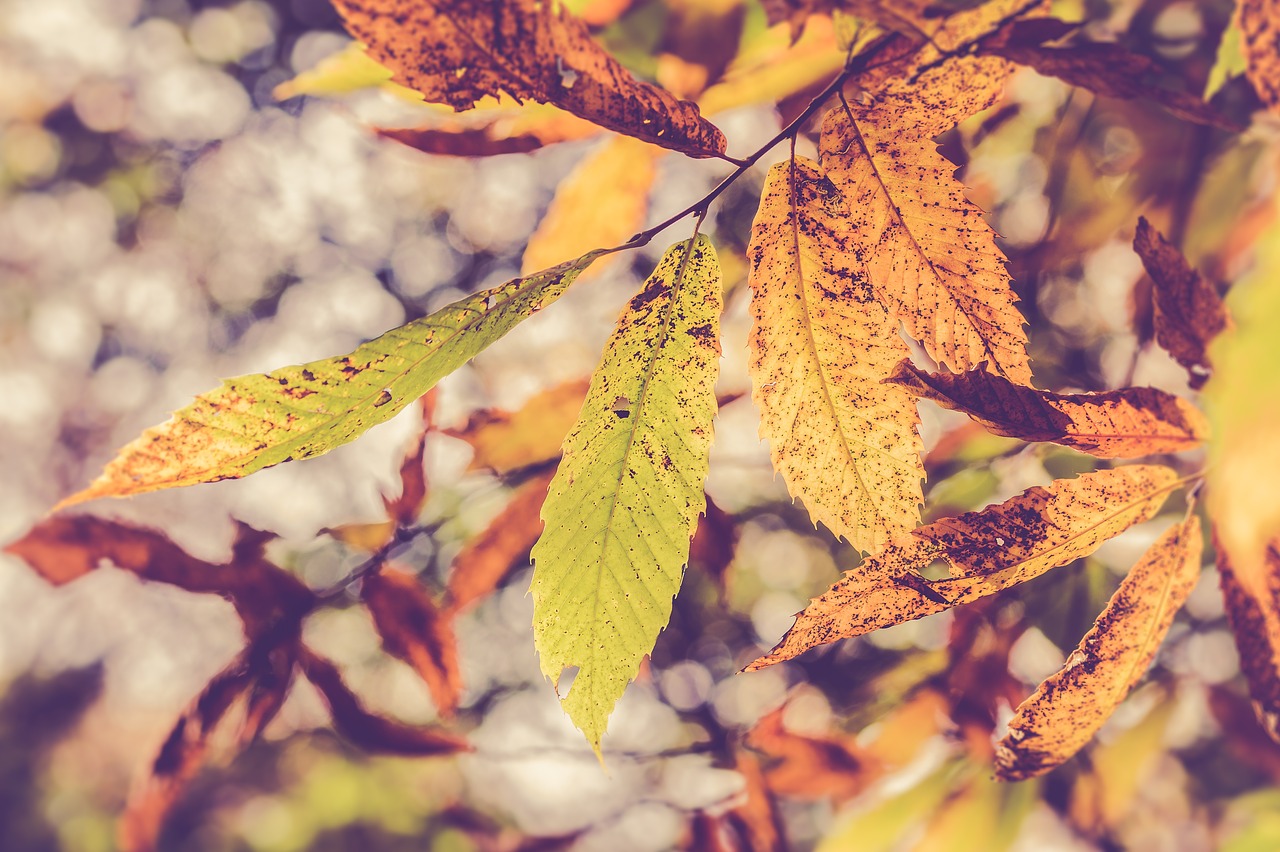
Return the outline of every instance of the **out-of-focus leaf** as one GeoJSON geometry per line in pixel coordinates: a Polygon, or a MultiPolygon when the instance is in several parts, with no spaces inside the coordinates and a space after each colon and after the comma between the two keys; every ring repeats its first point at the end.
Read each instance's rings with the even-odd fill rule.
{"type": "Polygon", "coordinates": [[[4,549],[24,560],[38,573],[53,585],[64,585],[100,567],[104,562],[148,580],[170,584],[191,592],[220,594],[231,601],[244,622],[246,633],[253,636],[280,618],[299,617],[313,606],[314,596],[297,578],[265,560],[262,551],[263,535],[243,525],[231,562],[216,565],[190,556],[161,532],[87,515],[50,518],[32,529],[27,535],[4,549]]]}
{"type": "Polygon", "coordinates": [[[408,756],[431,756],[452,754],[471,750],[463,738],[438,726],[413,726],[370,713],[346,684],[335,664],[304,647],[300,650],[298,662],[307,679],[316,686],[330,710],[335,731],[354,745],[368,752],[408,756]]]}
{"type": "Polygon", "coordinates": [[[531,479],[518,488],[507,505],[482,532],[466,543],[454,559],[447,583],[446,594],[446,608],[452,615],[464,611],[494,591],[512,571],[529,563],[526,557],[542,532],[541,511],[554,473],[550,471],[531,479]]]}
{"type": "Polygon", "coordinates": [[[855,807],[855,813],[845,818],[837,817],[835,825],[816,847],[816,852],[845,852],[856,849],[860,852],[889,852],[902,848],[901,840],[908,831],[924,823],[936,812],[956,783],[959,772],[957,764],[951,763],[943,766],[918,783],[865,809],[855,807]]]}
{"type": "Polygon", "coordinates": [[[908,352],[894,321],[880,304],[857,264],[859,254],[845,197],[815,162],[799,157],[770,168],[753,225],[749,251],[752,323],[748,344],[754,401],[761,410],[760,434],[769,440],[773,467],[782,474],[791,495],[802,499],[811,517],[862,551],[872,550],[918,523],[923,471],[919,457],[918,416],[914,399],[904,389],[881,382],[908,352]]]}
{"type": "Polygon", "coordinates": [[[1123,823],[1141,792],[1145,781],[1164,754],[1165,733],[1176,705],[1169,695],[1138,722],[1106,742],[1100,743],[1091,752],[1091,771],[1080,775],[1071,789],[1068,810],[1073,824],[1088,833],[1102,836],[1123,823]]]}
{"type": "Polygon", "coordinates": [[[414,576],[400,571],[385,568],[367,576],[362,583],[361,596],[369,610],[386,652],[411,665],[426,684],[441,716],[450,717],[455,712],[462,689],[462,680],[451,616],[441,611],[414,576]]]}
{"type": "Polygon", "coordinates": [[[275,464],[319,455],[356,438],[373,426],[386,421],[531,314],[553,303],[601,252],[596,251],[555,268],[509,282],[459,300],[429,316],[397,328],[343,356],[230,379],[125,447],[88,488],[62,501],[56,509],[105,496],[123,496],[203,482],[242,477],[275,464]]]}
{"type": "MultiPolygon", "coordinates": [[[[648,209],[649,193],[656,174],[656,161],[660,151],[633,138],[617,135],[580,163],[559,185],[549,208],[528,242],[522,261],[522,272],[541,269],[574,257],[594,248],[622,244],[643,227],[648,209]]],[[[612,257],[603,259],[591,272],[598,272],[612,257]]]]}
{"type": "Polygon", "coordinates": [[[792,44],[781,31],[773,31],[753,45],[749,51],[737,57],[721,79],[701,93],[697,99],[701,109],[709,115],[752,104],[778,102],[832,79],[843,68],[844,54],[836,48],[832,26],[824,21],[815,21],[808,26],[799,40],[792,44]]]}
{"type": "Polygon", "coordinates": [[[275,99],[281,101],[300,96],[333,97],[371,88],[380,88],[412,102],[420,103],[424,100],[421,93],[391,82],[394,72],[370,57],[362,44],[353,42],[340,51],[325,58],[314,67],[275,87],[271,92],[275,99]]]}
{"type": "Polygon", "coordinates": [[[1127,576],[1091,629],[1068,658],[1063,668],[1043,682],[1032,696],[1018,707],[996,752],[997,775],[1003,780],[1022,780],[1049,772],[1083,748],[1148,669],[1176,614],[1190,593],[1199,576],[1202,541],[1199,519],[1193,516],[1171,528],[1157,540],[1127,576]]]}
{"type": "Polygon", "coordinates": [[[1016,384],[982,370],[972,370],[958,375],[923,372],[904,359],[888,380],[901,385],[921,397],[969,415],[994,433],[1031,442],[1053,442],[1102,458],[1129,458],[1195,449],[1208,435],[1208,423],[1195,406],[1181,398],[1153,388],[1130,388],[1094,394],[1057,394],[1016,384]]]}
{"type": "Polygon", "coordinates": [[[854,274],[870,286],[878,298],[937,362],[959,372],[980,366],[1027,385],[1031,377],[1023,323],[1002,254],[980,209],[965,197],[963,185],[953,178],[955,167],[939,154],[931,139],[996,102],[1009,71],[1003,59],[970,57],[923,73],[917,86],[892,85],[868,105],[852,103],[832,109],[824,119],[820,147],[821,160],[833,183],[843,191],[850,209],[854,274]]]}
{"type": "MultiPolygon", "coordinates": [[[[1248,601],[1253,617],[1241,621],[1253,633],[1237,639],[1250,646],[1250,655],[1262,655],[1261,642],[1270,642],[1273,649],[1280,652],[1280,600],[1276,596],[1276,564],[1271,553],[1280,525],[1280,443],[1276,438],[1276,424],[1280,422],[1280,340],[1274,319],[1280,315],[1280,200],[1272,200],[1277,217],[1258,241],[1255,268],[1233,287],[1227,302],[1238,327],[1216,338],[1208,352],[1215,369],[1202,394],[1214,433],[1209,449],[1206,503],[1213,520],[1220,561],[1229,565],[1230,583],[1238,590],[1237,601],[1248,601]]],[[[1268,715],[1268,728],[1276,736],[1280,707],[1279,684],[1253,696],[1268,715]]],[[[1276,663],[1258,659],[1242,665],[1265,665],[1273,671],[1276,663]]],[[[1250,680],[1255,690],[1264,686],[1256,677],[1250,680]]]]}
{"type": "Polygon", "coordinates": [[[1057,480],[1047,488],[1035,487],[1001,504],[924,526],[897,540],[850,571],[828,591],[812,601],[774,650],[750,664],[746,670],[756,670],[794,657],[812,647],[929,615],[994,593],[1090,554],[1096,547],[1134,524],[1152,517],[1180,482],[1173,470],[1159,466],[1136,465],[1084,474],[1073,480],[1057,480]],[[927,580],[922,573],[941,560],[950,576],[939,580],[927,580]]]}
{"type": "Polygon", "coordinates": [[[1243,129],[1238,123],[1226,117],[1200,98],[1190,93],[1165,88],[1147,81],[1162,72],[1160,66],[1149,57],[1131,52],[1115,43],[1087,43],[1058,47],[1007,44],[998,36],[984,41],[981,53],[1005,57],[1018,64],[1033,68],[1042,75],[1056,77],[1073,86],[1084,88],[1101,96],[1126,100],[1141,98],[1153,100],[1174,116],[1186,121],[1236,131],[1243,129]]]}
{"type": "Polygon", "coordinates": [[[1280,49],[1276,48],[1280,41],[1280,0],[1238,0],[1238,21],[1246,64],[1245,73],[1263,102],[1272,112],[1280,113],[1280,49]]]}
{"type": "Polygon", "coordinates": [[[864,790],[878,777],[880,767],[875,759],[858,748],[851,742],[837,736],[819,737],[796,734],[787,730],[783,723],[785,705],[763,716],[746,735],[746,744],[766,756],[765,783],[772,792],[785,797],[816,800],[830,799],[839,802],[853,798],[864,790]]]}
{"type": "Polygon", "coordinates": [[[565,440],[563,456],[541,513],[547,527],[533,550],[535,565],[532,587],[535,638],[543,673],[557,683],[566,666],[579,668],[563,706],[598,754],[609,714],[670,617],[673,597],[679,588],[697,518],[705,506],[703,488],[716,404],[714,391],[720,352],[718,333],[722,299],[720,270],[710,241],[703,237],[671,246],[642,289],[624,309],[595,374],[578,422],[565,440]]]}
{"type": "Polygon", "coordinates": [[[498,7],[475,0],[442,0],[405,7],[399,0],[334,0],[349,32],[368,45],[371,57],[393,69],[398,81],[424,94],[428,101],[446,103],[462,112],[484,97],[505,93],[517,99],[551,103],[609,129],[697,157],[713,156],[725,152],[724,134],[698,114],[698,107],[650,84],[639,82],[593,39],[585,23],[557,6],[532,0],[509,0],[498,7]]]}
{"type": "Polygon", "coordinates": [[[743,750],[737,750],[735,757],[735,769],[743,777],[745,784],[744,799],[727,814],[728,821],[737,831],[743,842],[744,852],[779,852],[786,848],[784,842],[784,828],[775,798],[769,788],[759,760],[752,754],[743,750]]]}
{"type": "Polygon", "coordinates": [[[463,428],[446,430],[446,434],[462,439],[471,445],[475,452],[468,470],[487,469],[502,474],[544,463],[558,458],[564,437],[573,425],[582,406],[590,381],[584,380],[563,383],[533,396],[518,410],[487,409],[473,413],[463,428]]]}
{"type": "Polygon", "coordinates": [[[295,637],[287,637],[282,641],[253,643],[211,681],[183,712],[151,766],[150,772],[133,787],[119,826],[120,846],[128,852],[148,852],[155,849],[165,818],[185,787],[214,755],[225,761],[234,757],[251,744],[281,708],[292,680],[296,650],[295,637]]]}
{"type": "Polygon", "coordinates": [[[1280,536],[1276,536],[1265,548],[1265,560],[1254,582],[1260,580],[1265,585],[1261,594],[1243,582],[1228,550],[1217,540],[1217,564],[1228,620],[1234,634],[1240,660],[1240,667],[1247,681],[1259,721],[1270,736],[1280,743],[1280,536]]]}
{"type": "Polygon", "coordinates": [[[1280,746],[1261,725],[1249,699],[1226,685],[1217,685],[1210,689],[1208,695],[1208,708],[1222,734],[1225,746],[1231,755],[1243,764],[1256,768],[1271,779],[1273,786],[1280,785],[1280,746]]]}
{"type": "Polygon", "coordinates": [[[1209,344],[1219,334],[1234,328],[1225,306],[1215,287],[1192,268],[1177,248],[1169,243],[1143,218],[1139,218],[1133,246],[1154,284],[1153,297],[1156,340],[1188,371],[1191,387],[1200,388],[1207,379],[1210,367],[1207,351],[1209,344]]]}
{"type": "Polygon", "coordinates": [[[1034,784],[1011,786],[999,784],[986,773],[974,773],[965,786],[948,797],[929,824],[920,840],[912,846],[912,852],[1003,852],[1011,847],[1018,838],[1023,821],[1037,801],[1039,791],[1034,784]]]}
{"type": "Polygon", "coordinates": [[[428,494],[428,484],[424,465],[427,436],[433,431],[435,392],[429,392],[420,399],[423,423],[421,429],[411,445],[403,460],[399,471],[400,493],[394,498],[383,497],[389,519],[402,527],[415,523],[428,494]]]}
{"type": "Polygon", "coordinates": [[[722,594],[727,592],[728,570],[732,563],[738,540],[738,526],[733,517],[722,509],[708,496],[706,500],[705,516],[700,520],[690,546],[689,562],[707,573],[722,594]]]}

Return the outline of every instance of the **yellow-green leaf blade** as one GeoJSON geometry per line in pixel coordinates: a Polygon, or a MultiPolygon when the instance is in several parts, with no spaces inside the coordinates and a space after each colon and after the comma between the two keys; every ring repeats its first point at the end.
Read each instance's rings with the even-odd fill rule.
{"type": "Polygon", "coordinates": [[[244,476],[279,463],[323,454],[387,420],[531,314],[555,301],[601,252],[596,251],[565,264],[476,293],[366,343],[347,355],[226,380],[219,388],[199,396],[168,421],[150,429],[124,448],[88,488],[62,501],[58,508],[101,497],[120,496],[244,476]]]}
{"type": "Polygon", "coordinates": [[[1018,708],[996,750],[996,774],[1003,780],[1021,780],[1043,774],[1069,759],[1092,738],[1149,667],[1176,614],[1189,595],[1200,573],[1202,541],[1199,519],[1193,515],[1165,532],[1135,565],[1062,669],[1044,681],[1018,708]]]}
{"type": "Polygon", "coordinates": [[[678,591],[697,518],[706,505],[703,488],[716,405],[714,387],[718,371],[718,329],[722,300],[719,264],[710,242],[702,237],[670,247],[640,293],[625,308],[595,373],[578,421],[565,441],[563,457],[541,512],[546,528],[533,550],[534,631],[543,673],[557,683],[565,667],[579,668],[563,707],[597,751],[611,711],[670,616],[673,596],[678,591]]]}
{"type": "Polygon", "coordinates": [[[1135,524],[1151,518],[1180,482],[1174,470],[1161,466],[1134,465],[1112,470],[1102,470],[1051,483],[1047,488],[1035,487],[1001,504],[935,522],[898,539],[882,551],[864,560],[822,595],[812,600],[776,648],[747,667],[753,670],[792,658],[812,647],[922,617],[990,595],[1090,554],[1103,542],[1135,524]],[[951,577],[930,582],[921,573],[940,560],[949,570],[951,577]]]}
{"type": "Polygon", "coordinates": [[[918,525],[923,471],[919,458],[918,416],[914,398],[906,389],[882,382],[910,352],[856,264],[848,209],[843,196],[814,162],[800,158],[776,165],[768,172],[749,247],[752,325],[749,343],[753,398],[761,411],[761,435],[769,440],[774,468],[781,473],[792,496],[802,498],[811,516],[861,550],[870,551],[918,525]]]}

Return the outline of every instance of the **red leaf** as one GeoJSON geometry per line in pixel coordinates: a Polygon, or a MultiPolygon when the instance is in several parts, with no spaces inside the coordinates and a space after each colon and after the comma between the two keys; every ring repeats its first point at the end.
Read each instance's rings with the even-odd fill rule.
{"type": "Polygon", "coordinates": [[[354,745],[370,752],[410,756],[430,756],[452,754],[471,749],[462,738],[437,726],[412,726],[368,712],[343,680],[336,665],[302,646],[299,651],[299,662],[307,678],[317,687],[329,708],[335,730],[354,745]]]}
{"type": "Polygon", "coordinates": [[[424,465],[426,439],[433,430],[435,399],[436,395],[434,389],[421,398],[420,405],[422,413],[423,427],[403,460],[400,470],[401,491],[399,496],[393,499],[383,498],[389,519],[402,526],[412,525],[417,519],[427,496],[428,488],[424,465]]]}
{"type": "Polygon", "coordinates": [[[386,651],[412,666],[426,683],[441,715],[447,717],[452,715],[457,707],[462,685],[451,615],[440,611],[436,604],[412,575],[398,571],[385,569],[365,577],[362,586],[362,597],[369,609],[386,651]]]}

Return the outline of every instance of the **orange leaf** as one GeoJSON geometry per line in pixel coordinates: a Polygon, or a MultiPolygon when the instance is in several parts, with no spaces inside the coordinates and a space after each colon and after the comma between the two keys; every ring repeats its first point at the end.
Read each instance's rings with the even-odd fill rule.
{"type": "Polygon", "coordinates": [[[445,434],[462,439],[473,446],[475,453],[468,470],[487,469],[504,474],[559,458],[563,439],[574,424],[584,401],[589,382],[584,379],[564,383],[535,395],[516,411],[492,408],[473,413],[463,428],[445,430],[445,434]]]}
{"type": "Polygon", "coordinates": [[[362,584],[361,596],[371,613],[386,652],[410,664],[427,684],[441,716],[450,717],[456,709],[462,686],[456,643],[449,614],[442,613],[414,576],[400,571],[383,569],[366,577],[362,584]]]}
{"type": "Polygon", "coordinates": [[[423,426],[404,458],[399,473],[401,488],[399,496],[391,499],[384,497],[384,503],[390,520],[402,526],[411,525],[416,521],[426,499],[428,488],[424,465],[426,439],[433,430],[433,421],[435,405],[435,392],[433,389],[421,398],[420,403],[423,426]]]}
{"type": "Polygon", "coordinates": [[[119,826],[119,845],[128,852],[147,852],[155,848],[164,820],[183,790],[216,750],[227,761],[245,749],[280,709],[292,680],[295,649],[293,636],[274,644],[253,644],[210,681],[184,711],[154,761],[150,772],[131,792],[119,826]],[[221,735],[229,729],[231,737],[221,735]]]}
{"type": "Polygon", "coordinates": [[[1134,247],[1153,282],[1154,320],[1157,340],[1188,372],[1192,388],[1200,388],[1207,379],[1210,368],[1207,347],[1218,334],[1233,327],[1223,301],[1215,288],[1190,266],[1181,252],[1152,227],[1145,218],[1140,217],[1134,240],[1134,247]]]}
{"type": "Polygon", "coordinates": [[[472,108],[481,98],[505,93],[515,98],[553,104],[609,129],[697,157],[715,156],[725,151],[725,136],[699,114],[696,106],[650,84],[640,82],[593,40],[586,24],[556,4],[530,0],[507,0],[498,4],[472,0],[428,0],[410,4],[400,0],[334,0],[350,34],[367,45],[370,57],[394,70],[397,81],[424,94],[429,101],[446,103],[460,111],[472,108]]]}
{"type": "Polygon", "coordinates": [[[429,154],[468,157],[484,157],[502,154],[530,152],[551,144],[587,138],[602,133],[599,126],[570,113],[545,105],[504,106],[500,104],[462,116],[450,115],[444,120],[436,119],[426,126],[397,129],[379,128],[379,135],[429,154]]]}
{"type": "Polygon", "coordinates": [[[408,756],[432,756],[452,754],[471,750],[463,738],[436,726],[413,726],[370,713],[343,680],[339,671],[333,663],[302,646],[298,661],[308,680],[316,686],[330,710],[335,730],[354,745],[368,752],[408,756]]]}
{"type": "Polygon", "coordinates": [[[314,604],[314,596],[297,578],[265,560],[261,550],[267,536],[242,524],[231,562],[216,565],[190,556],[161,532],[87,515],[50,518],[29,531],[25,537],[7,546],[5,550],[25,560],[35,571],[54,585],[64,585],[98,568],[103,561],[136,574],[144,580],[167,583],[194,593],[216,593],[231,600],[251,636],[282,618],[299,618],[314,604]]]}
{"type": "Polygon", "coordinates": [[[1172,470],[1159,466],[1136,465],[1084,474],[1075,479],[1054,481],[1048,488],[1035,487],[999,505],[939,521],[917,529],[861,563],[805,609],[775,649],[747,666],[749,672],[789,659],[816,646],[918,618],[982,598],[1090,554],[1100,543],[1153,516],[1180,481],[1172,470]],[[949,570],[949,577],[931,582],[920,573],[939,562],[949,570]]]}
{"type": "Polygon", "coordinates": [[[746,736],[746,744],[770,758],[765,767],[765,782],[772,792],[787,797],[814,800],[832,799],[838,802],[852,798],[862,792],[878,774],[878,763],[850,742],[834,737],[818,737],[795,734],[785,728],[783,720],[786,704],[761,718],[746,736]]]}
{"type": "Polygon", "coordinates": [[[447,611],[452,614],[460,613],[494,591],[512,570],[529,564],[528,553],[543,531],[540,511],[555,471],[547,471],[522,485],[515,493],[506,507],[494,518],[486,529],[466,544],[454,559],[446,588],[447,611]]]}
{"type": "Polygon", "coordinates": [[[925,373],[904,360],[888,380],[942,406],[968,415],[995,434],[1033,442],[1052,442],[1103,458],[1128,458],[1165,453],[1174,453],[1195,448],[1208,436],[1208,424],[1199,410],[1186,400],[1152,388],[1132,388],[1092,394],[1057,394],[1020,385],[978,369],[957,375],[925,373]]]}
{"type": "Polygon", "coordinates": [[[1045,773],[1066,761],[1088,742],[1147,671],[1176,614],[1186,600],[1200,575],[1202,542],[1199,519],[1192,515],[1163,534],[1127,575],[1092,628],[1068,658],[1063,668],[1047,679],[1017,709],[1008,724],[1009,732],[996,747],[996,773],[1003,780],[1023,780],[1045,773]]]}
{"type": "Polygon", "coordinates": [[[1242,671],[1248,683],[1259,722],[1272,739],[1280,743],[1280,537],[1274,538],[1267,546],[1260,576],[1255,581],[1263,586],[1262,595],[1244,583],[1215,530],[1217,562],[1228,621],[1234,634],[1242,671]]]}

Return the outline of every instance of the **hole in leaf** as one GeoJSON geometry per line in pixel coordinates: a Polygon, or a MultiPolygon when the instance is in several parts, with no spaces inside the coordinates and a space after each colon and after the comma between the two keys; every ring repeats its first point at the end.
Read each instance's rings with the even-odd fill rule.
{"type": "Polygon", "coordinates": [[[933,582],[950,578],[951,574],[951,565],[946,559],[940,558],[936,558],[930,564],[919,571],[920,575],[928,581],[933,582]]]}

